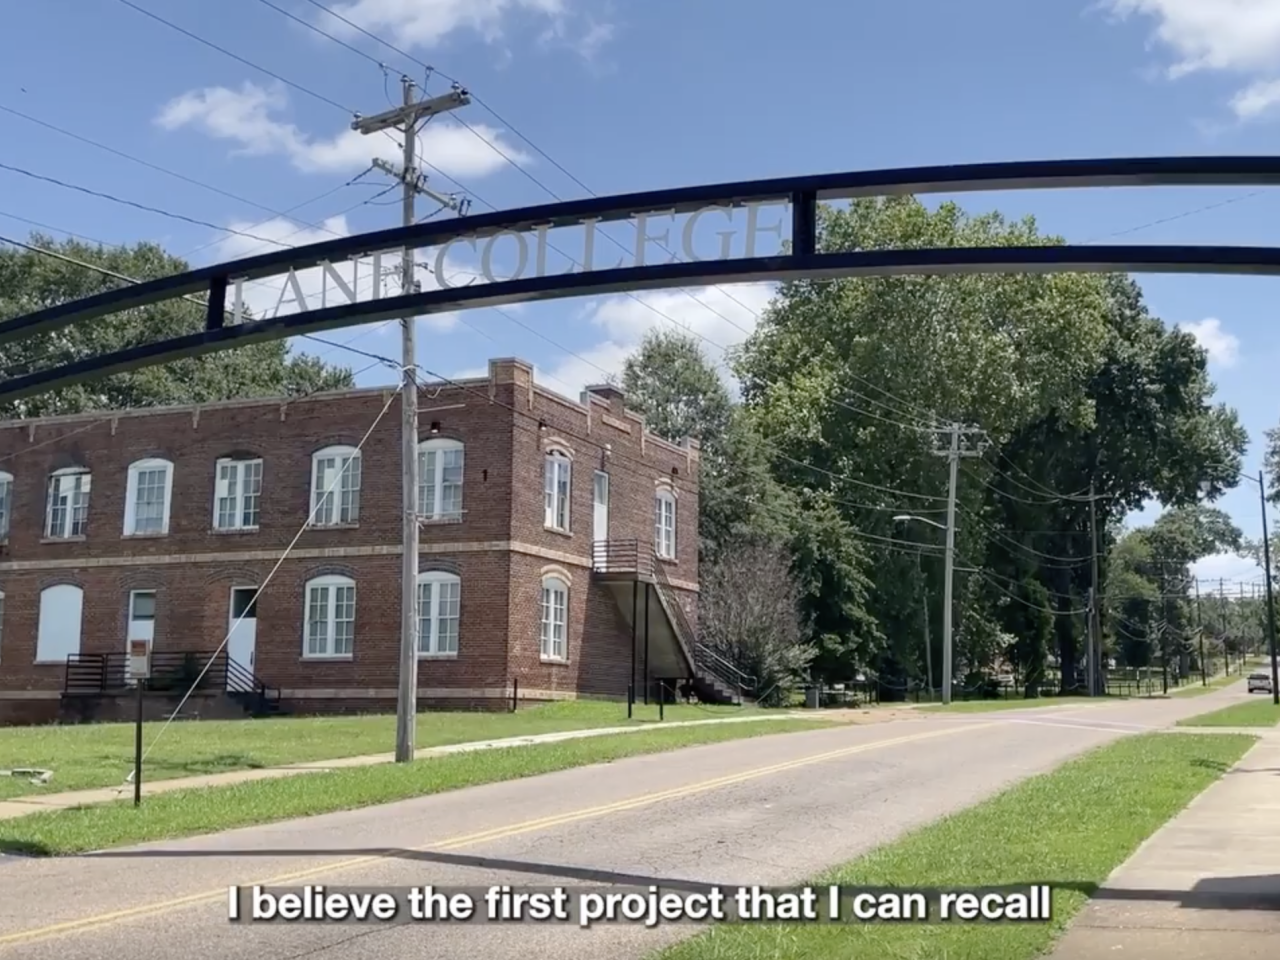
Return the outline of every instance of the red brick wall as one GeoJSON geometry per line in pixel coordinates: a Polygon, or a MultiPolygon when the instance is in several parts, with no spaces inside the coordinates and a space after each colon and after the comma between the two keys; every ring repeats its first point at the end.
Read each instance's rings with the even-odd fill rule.
{"type": "MultiPolygon", "coordinates": [[[[0,556],[0,587],[5,597],[0,649],[0,691],[61,690],[62,667],[34,664],[40,589],[54,582],[75,582],[84,589],[82,652],[124,651],[129,590],[157,590],[156,650],[213,650],[227,633],[231,587],[263,585],[310,512],[311,453],[327,445],[357,445],[392,394],[366,389],[287,402],[256,402],[0,424],[0,468],[14,475],[11,532],[0,556]],[[211,531],[216,459],[236,452],[258,455],[264,462],[259,530],[231,533],[211,531]],[[167,536],[123,537],[127,464],[144,457],[162,457],[176,463],[167,536]],[[48,473],[73,464],[93,471],[86,538],[75,542],[42,542],[48,473]]],[[[697,527],[696,452],[656,441],[619,403],[592,398],[589,409],[532,387],[530,367],[519,361],[494,361],[490,380],[422,388],[419,398],[422,437],[449,436],[465,442],[463,521],[423,524],[421,569],[450,569],[462,578],[458,658],[420,660],[419,685],[425,697],[452,690],[479,703],[517,677],[523,691],[622,696],[628,682],[630,630],[608,593],[591,582],[593,470],[603,467],[611,475],[610,540],[633,539],[652,549],[655,481],[669,481],[678,493],[678,556],[666,574],[686,586],[696,585],[697,527]],[[571,577],[568,664],[545,664],[538,655],[541,570],[552,563],[571,577]],[[569,534],[543,528],[544,450],[556,439],[574,457],[569,534]]],[[[393,699],[398,667],[400,544],[399,402],[397,398],[364,444],[359,523],[347,528],[304,531],[258,601],[256,673],[309,702],[360,703],[393,699]],[[304,582],[321,573],[344,573],[357,581],[355,654],[350,661],[313,662],[302,658],[304,582]]]]}

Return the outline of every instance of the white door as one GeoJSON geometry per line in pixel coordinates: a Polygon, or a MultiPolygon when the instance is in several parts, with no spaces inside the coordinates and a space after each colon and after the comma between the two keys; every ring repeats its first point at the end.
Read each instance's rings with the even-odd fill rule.
{"type": "Polygon", "coordinates": [[[227,673],[227,690],[251,690],[255,664],[256,644],[256,601],[257,587],[237,587],[232,589],[228,627],[227,653],[229,661],[227,673]]]}
{"type": "Polygon", "coordinates": [[[598,471],[594,473],[593,498],[594,505],[593,514],[593,541],[598,542],[608,541],[609,511],[609,474],[598,471]]]}
{"type": "MultiPolygon", "coordinates": [[[[156,593],[152,591],[131,591],[129,599],[128,627],[126,637],[126,659],[128,655],[128,642],[134,640],[146,640],[149,646],[153,645],[156,605],[156,593]]],[[[136,682],[126,678],[126,683],[131,686],[136,682]]]]}

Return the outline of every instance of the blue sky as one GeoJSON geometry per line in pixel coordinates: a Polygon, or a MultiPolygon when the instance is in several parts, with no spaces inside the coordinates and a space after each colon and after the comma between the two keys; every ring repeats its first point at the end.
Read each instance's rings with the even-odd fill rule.
{"type": "MultiPolygon", "coordinates": [[[[296,244],[395,224],[401,212],[380,173],[343,187],[387,149],[348,132],[351,111],[378,113],[397,97],[401,73],[424,79],[420,60],[437,68],[427,93],[443,93],[454,77],[484,101],[457,113],[479,136],[445,117],[424,130],[422,145],[440,191],[466,189],[476,211],[585,195],[547,156],[596,193],[834,170],[1024,158],[1274,152],[1280,108],[1280,0],[865,0],[861,2],[729,0],[353,0],[328,6],[411,56],[406,58],[336,20],[308,0],[96,0],[15,5],[6,18],[6,55],[0,62],[0,163],[170,211],[223,229],[156,215],[0,169],[0,234],[23,239],[36,220],[50,232],[119,244],[148,238],[199,264],[268,249],[263,240],[296,244]],[[7,108],[200,181],[196,186],[43,127],[7,108]],[[141,7],[232,53],[220,53],[138,11],[141,7]],[[299,23],[316,25],[379,64],[299,23]],[[234,58],[267,67],[276,79],[234,58]]],[[[480,370],[489,356],[520,355],[534,362],[545,385],[569,394],[613,371],[646,328],[668,317],[722,347],[739,342],[770,294],[763,286],[532,306],[504,314],[485,310],[420,322],[419,361],[447,376],[480,370]]],[[[1223,189],[969,195],[966,207],[1035,215],[1043,228],[1075,240],[1273,244],[1277,198],[1271,193],[1223,189]]],[[[1270,279],[1143,276],[1148,302],[1167,322],[1191,327],[1209,351],[1222,400],[1238,408],[1253,440],[1246,466],[1259,467],[1262,431],[1280,420],[1269,379],[1280,350],[1270,279]]],[[[398,355],[395,328],[345,330],[329,337],[363,350],[398,355]]],[[[1249,536],[1259,534],[1256,489],[1247,483],[1223,501],[1249,536]]],[[[1203,562],[1202,576],[1248,580],[1257,569],[1233,557],[1203,562]]],[[[315,351],[360,369],[365,358],[319,347],[315,351]]],[[[361,377],[365,384],[392,376],[380,367],[361,377]]]]}

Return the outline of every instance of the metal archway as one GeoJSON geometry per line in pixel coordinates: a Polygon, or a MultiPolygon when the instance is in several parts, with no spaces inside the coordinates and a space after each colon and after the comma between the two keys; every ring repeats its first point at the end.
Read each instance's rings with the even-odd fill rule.
{"type": "Polygon", "coordinates": [[[815,221],[819,202],[870,196],[1073,188],[1161,186],[1280,186],[1280,156],[1222,156],[1031,161],[864,171],[688,187],[548,204],[367,233],[224,263],[115,290],[0,322],[0,344],[175,298],[205,293],[208,303],[204,331],[73,362],[0,382],[0,401],[18,399],[75,382],[254,343],[404,316],[571,297],[708,284],[872,276],[1015,272],[1103,272],[1280,274],[1280,248],[1216,246],[1051,246],[818,252],[815,221]],[[519,265],[511,277],[497,278],[486,265],[487,282],[383,298],[376,279],[371,299],[361,300],[337,273],[336,264],[372,257],[376,276],[378,257],[409,248],[435,247],[439,264],[454,244],[486,241],[482,260],[489,265],[493,245],[509,237],[519,265]],[[243,283],[278,276],[297,287],[295,271],[321,267],[347,295],[345,304],[241,322],[243,283]],[[710,213],[746,209],[745,256],[733,257],[722,232],[721,256],[702,259],[693,247],[689,224],[710,213]],[[633,265],[593,269],[592,251],[598,224],[633,220],[639,240],[633,265]],[[682,245],[688,261],[644,262],[648,226],[656,217],[686,216],[682,245]],[[580,272],[551,275],[544,270],[549,230],[583,229],[585,255],[580,272]],[[755,256],[754,244],[762,208],[789,206],[790,250],[775,256],[755,256]]]}

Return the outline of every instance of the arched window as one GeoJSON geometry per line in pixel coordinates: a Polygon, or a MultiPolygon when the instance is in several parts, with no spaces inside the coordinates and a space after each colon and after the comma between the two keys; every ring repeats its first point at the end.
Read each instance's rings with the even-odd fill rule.
{"type": "Polygon", "coordinates": [[[570,532],[570,514],[571,476],[572,461],[564,450],[552,449],[546,453],[544,474],[545,508],[544,523],[546,527],[563,532],[570,532]]]}
{"type": "Polygon", "coordinates": [[[81,651],[83,592],[80,587],[69,584],[57,584],[46,588],[40,593],[35,663],[66,663],[68,657],[81,651]]]}
{"type": "Polygon", "coordinates": [[[344,576],[329,575],[314,578],[307,582],[305,592],[305,624],[304,657],[316,659],[331,658],[348,658],[353,655],[356,587],[354,580],[344,576]]]}
{"type": "Polygon", "coordinates": [[[422,517],[432,520],[461,520],[463,512],[463,482],[464,446],[461,441],[447,438],[434,438],[419,444],[419,512],[422,517]]]}
{"type": "Polygon", "coordinates": [[[426,571],[418,576],[419,643],[418,650],[420,656],[457,656],[459,644],[460,601],[460,578],[454,574],[442,571],[426,571]]]}
{"type": "Polygon", "coordinates": [[[253,530],[258,527],[263,473],[263,460],[259,458],[243,458],[228,457],[217,459],[215,466],[215,492],[213,508],[213,526],[215,530],[253,530]]]}
{"type": "Polygon", "coordinates": [[[12,504],[13,475],[7,472],[0,471],[0,543],[7,539],[10,528],[12,504]]]}
{"type": "Polygon", "coordinates": [[[174,474],[174,465],[168,460],[151,458],[137,461],[128,466],[124,523],[124,536],[143,535],[163,535],[168,533],[171,510],[171,499],[174,474]]]}
{"type": "Polygon", "coordinates": [[[569,587],[565,581],[557,576],[547,576],[542,579],[541,590],[541,611],[540,654],[542,659],[562,661],[567,660],[567,618],[569,587]]]}
{"type": "Polygon", "coordinates": [[[312,485],[312,525],[328,526],[358,523],[361,479],[361,454],[357,448],[345,446],[331,446],[318,451],[313,456],[312,485]]]}
{"type": "Polygon", "coordinates": [[[49,481],[45,529],[45,537],[51,539],[63,539],[83,537],[86,533],[91,481],[91,473],[81,466],[57,470],[51,475],[49,481]]]}
{"type": "Polygon", "coordinates": [[[668,560],[676,560],[676,498],[670,489],[659,489],[655,495],[655,532],[654,537],[655,551],[658,557],[668,560]]]}

